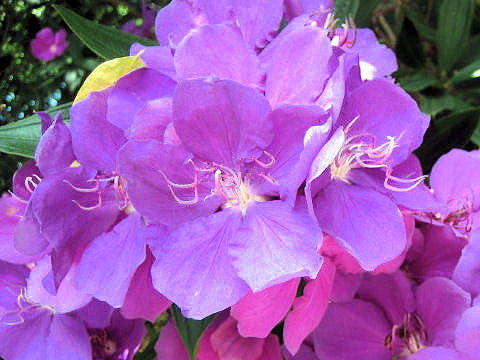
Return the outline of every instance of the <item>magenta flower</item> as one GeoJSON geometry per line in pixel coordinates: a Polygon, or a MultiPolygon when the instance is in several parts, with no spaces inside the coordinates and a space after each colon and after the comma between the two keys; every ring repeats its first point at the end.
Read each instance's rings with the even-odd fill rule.
{"type": "MultiPolygon", "coordinates": [[[[351,359],[360,360],[389,360],[396,356],[409,356],[413,354],[412,359],[431,359],[432,357],[420,356],[423,352],[455,353],[454,344],[457,325],[462,315],[470,306],[471,296],[446,278],[430,278],[422,284],[413,292],[411,284],[400,272],[390,275],[367,276],[364,280],[355,299],[347,303],[334,303],[329,306],[323,320],[313,334],[315,353],[320,358],[343,360],[351,359]]],[[[433,357],[437,360],[444,357],[433,357]]]]}
{"type": "Polygon", "coordinates": [[[69,44],[66,40],[67,34],[64,29],[60,29],[58,32],[54,33],[52,29],[47,27],[48,28],[44,28],[37,33],[35,38],[31,42],[31,50],[33,55],[38,59],[44,61],[49,61],[53,59],[58,56],[62,55],[65,50],[69,44]]]}

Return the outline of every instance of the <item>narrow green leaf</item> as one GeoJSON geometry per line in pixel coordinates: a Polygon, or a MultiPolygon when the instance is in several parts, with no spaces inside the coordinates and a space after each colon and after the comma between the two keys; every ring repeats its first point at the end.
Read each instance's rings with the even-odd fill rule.
{"type": "Polygon", "coordinates": [[[435,116],[445,110],[451,110],[457,112],[465,111],[471,109],[472,106],[458,98],[454,97],[450,95],[446,95],[438,97],[431,97],[420,95],[420,107],[423,112],[429,115],[435,116]]]}
{"type": "Polygon", "coordinates": [[[86,46],[103,59],[108,60],[129,55],[130,48],[133,43],[138,42],[144,45],[149,46],[159,45],[154,41],[136,36],[114,28],[96,23],[84,18],[72,11],[60,5],[53,5],[53,6],[70,28],[86,46]]]}
{"type": "Polygon", "coordinates": [[[468,44],[464,47],[462,52],[459,56],[457,61],[456,68],[462,68],[480,59],[480,33],[479,35],[474,36],[469,40],[468,44]]]}
{"type": "Polygon", "coordinates": [[[215,318],[216,314],[212,315],[201,320],[196,320],[185,318],[182,314],[180,309],[174,304],[171,308],[171,313],[178,331],[185,345],[187,351],[191,360],[196,360],[197,353],[200,340],[202,335],[207,328],[210,324],[215,318]]]}
{"type": "Polygon", "coordinates": [[[418,91],[422,90],[430,86],[435,84],[439,81],[437,78],[421,73],[417,73],[410,76],[401,77],[397,79],[401,87],[407,91],[411,92],[418,91]]]}
{"type": "Polygon", "coordinates": [[[425,39],[431,41],[435,41],[436,39],[436,32],[434,28],[424,22],[423,16],[424,15],[412,10],[409,11],[408,10],[406,15],[409,20],[413,23],[416,29],[420,36],[421,36],[425,39]]]}
{"type": "Polygon", "coordinates": [[[451,69],[464,46],[466,45],[470,31],[474,13],[474,0],[442,0],[439,10],[437,34],[438,61],[440,69],[447,72],[451,69]]]}
{"type": "Polygon", "coordinates": [[[480,59],[479,59],[474,62],[460,70],[454,73],[453,77],[449,80],[453,83],[458,83],[464,81],[479,78],[480,76],[480,59]]]}
{"type": "MultiPolygon", "coordinates": [[[[32,115],[22,120],[11,123],[0,127],[0,152],[17,155],[33,159],[36,147],[41,136],[41,129],[40,118],[36,115],[32,115]]],[[[46,111],[53,116],[55,114],[61,110],[63,119],[67,122],[69,122],[69,110],[72,104],[73,103],[67,103],[56,107],[51,108],[46,111]]]]}
{"type": "Polygon", "coordinates": [[[348,18],[350,14],[354,19],[360,4],[360,0],[336,0],[335,3],[335,11],[336,17],[343,21],[348,18]]]}

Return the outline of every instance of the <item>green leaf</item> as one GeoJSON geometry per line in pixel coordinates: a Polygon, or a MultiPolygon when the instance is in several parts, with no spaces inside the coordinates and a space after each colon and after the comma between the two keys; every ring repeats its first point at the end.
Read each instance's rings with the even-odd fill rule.
{"type": "Polygon", "coordinates": [[[473,133],[471,137],[471,141],[475,144],[480,147],[480,127],[477,126],[477,127],[473,133]]]}
{"type": "Polygon", "coordinates": [[[445,110],[460,111],[470,110],[472,106],[458,98],[454,97],[450,95],[446,95],[438,97],[431,97],[420,95],[420,107],[423,112],[431,116],[435,116],[445,110]]]}
{"type": "Polygon", "coordinates": [[[466,111],[459,112],[443,117],[435,119],[431,124],[424,137],[424,141],[420,148],[415,151],[416,155],[420,158],[424,172],[429,173],[434,164],[441,156],[449,151],[453,148],[464,148],[469,142],[475,129],[477,128],[480,111],[480,108],[474,108],[466,111]]]}
{"type": "Polygon", "coordinates": [[[370,25],[373,12],[380,2],[380,0],[360,0],[358,9],[357,10],[355,18],[355,22],[357,26],[361,28],[368,27],[370,25]]]}
{"type": "Polygon", "coordinates": [[[60,5],[53,5],[53,6],[70,28],[84,44],[99,56],[106,60],[126,56],[128,56],[130,48],[133,43],[138,42],[147,46],[154,46],[159,44],[154,41],[133,35],[111,27],[99,24],[84,18],[72,11],[60,5]]]}
{"type": "Polygon", "coordinates": [[[469,35],[474,13],[474,0],[442,0],[439,11],[437,34],[436,42],[438,50],[438,61],[440,69],[447,72],[451,69],[464,46],[466,45],[469,35]]]}
{"type": "Polygon", "coordinates": [[[427,40],[431,41],[435,41],[436,39],[436,32],[434,28],[427,24],[425,22],[423,18],[424,16],[418,12],[413,10],[409,10],[411,11],[407,11],[407,17],[414,25],[420,36],[421,36],[427,40]]]}
{"type": "Polygon", "coordinates": [[[216,314],[212,315],[201,320],[196,320],[185,318],[182,314],[180,309],[174,304],[171,308],[171,313],[178,331],[185,345],[187,351],[191,360],[196,360],[197,353],[200,340],[202,335],[207,328],[210,324],[215,318],[216,314]]]}
{"type": "Polygon", "coordinates": [[[336,17],[340,19],[341,21],[345,21],[346,20],[350,14],[354,19],[360,4],[360,0],[336,0],[335,3],[335,11],[336,17]]]}
{"type": "Polygon", "coordinates": [[[480,59],[480,33],[479,35],[473,36],[463,50],[459,56],[457,63],[457,68],[461,68],[466,66],[480,59]]]}
{"type": "Polygon", "coordinates": [[[414,75],[401,77],[397,79],[401,87],[407,91],[411,92],[418,91],[422,90],[437,83],[439,81],[437,78],[421,73],[417,73],[414,75]]]}
{"type": "MultiPolygon", "coordinates": [[[[41,123],[40,118],[36,115],[32,115],[22,120],[11,123],[0,127],[0,152],[17,155],[29,158],[34,158],[35,150],[41,136],[41,123]]],[[[68,103],[46,110],[52,116],[61,110],[63,119],[68,123],[70,118],[69,111],[72,103],[68,103]]]]}
{"type": "Polygon", "coordinates": [[[456,72],[454,74],[450,80],[451,83],[457,83],[468,80],[475,79],[480,77],[480,59],[478,60],[477,60],[471,64],[456,72]]]}

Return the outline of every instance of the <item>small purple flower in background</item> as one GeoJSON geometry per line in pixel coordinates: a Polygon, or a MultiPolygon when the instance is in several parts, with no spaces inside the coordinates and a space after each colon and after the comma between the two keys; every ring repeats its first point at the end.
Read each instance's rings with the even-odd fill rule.
{"type": "Polygon", "coordinates": [[[131,20],[127,22],[122,26],[122,30],[129,33],[142,37],[149,38],[152,34],[151,30],[155,23],[156,12],[148,9],[146,1],[142,1],[142,16],[143,22],[141,26],[137,25],[135,20],[131,20]]]}
{"type": "Polygon", "coordinates": [[[33,55],[38,59],[44,61],[49,61],[60,55],[65,51],[69,44],[66,40],[67,35],[66,31],[62,29],[55,33],[54,33],[52,29],[47,27],[48,28],[44,28],[37,33],[35,38],[31,42],[31,50],[33,55]]]}

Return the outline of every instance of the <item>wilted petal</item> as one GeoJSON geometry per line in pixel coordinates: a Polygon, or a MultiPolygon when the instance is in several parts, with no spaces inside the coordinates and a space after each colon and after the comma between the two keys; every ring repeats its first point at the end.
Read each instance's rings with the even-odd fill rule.
{"type": "Polygon", "coordinates": [[[242,336],[263,338],[267,337],[271,330],[279,323],[289,310],[296,295],[300,278],[295,278],[288,281],[278,284],[255,293],[250,291],[233,306],[231,310],[231,316],[235,318],[238,322],[238,328],[239,332],[242,336]]]}
{"type": "Polygon", "coordinates": [[[228,249],[237,230],[241,219],[241,213],[227,209],[218,213],[186,223],[171,233],[166,240],[154,250],[156,259],[152,269],[153,286],[161,293],[181,307],[185,316],[200,319],[231,306],[245,294],[248,288],[243,280],[238,277],[232,265],[232,261],[228,249]]]}
{"type": "Polygon", "coordinates": [[[335,265],[329,259],[324,259],[322,266],[316,278],[308,281],[304,289],[304,294],[300,297],[295,299],[292,310],[287,316],[285,321],[283,334],[285,345],[290,352],[294,354],[298,351],[302,343],[305,339],[320,323],[328,305],[335,275],[335,265]]]}

